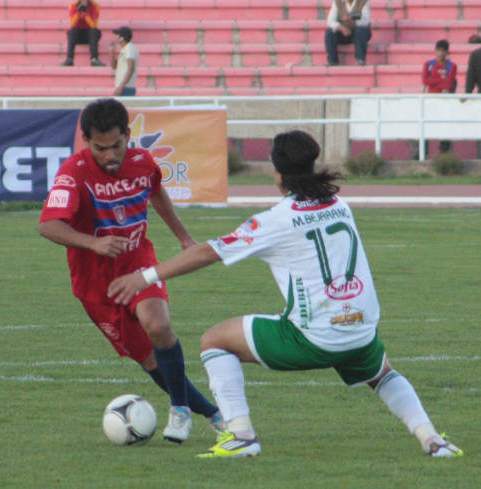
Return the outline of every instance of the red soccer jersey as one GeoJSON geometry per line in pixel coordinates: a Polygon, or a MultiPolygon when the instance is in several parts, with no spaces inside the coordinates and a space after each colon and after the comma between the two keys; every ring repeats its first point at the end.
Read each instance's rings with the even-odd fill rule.
{"type": "Polygon", "coordinates": [[[427,88],[428,93],[440,93],[444,91],[451,93],[455,93],[456,87],[457,65],[449,60],[447,60],[443,63],[439,63],[435,58],[426,62],[423,67],[423,83],[427,88]]]}
{"type": "Polygon", "coordinates": [[[146,237],[147,225],[147,207],[150,196],[160,191],[161,181],[161,172],[148,151],[141,149],[128,149],[122,165],[118,173],[114,175],[107,174],[96,163],[90,150],[86,149],[70,157],[59,169],[40,216],[40,222],[59,219],[67,222],[77,231],[95,236],[116,235],[130,238],[130,244],[126,252],[114,259],[96,254],[90,250],[68,247],[67,254],[74,295],[82,300],[98,303],[104,303],[109,301],[106,294],[109,283],[120,275],[134,271],[142,267],[148,267],[157,263],[153,245],[146,237]]]}

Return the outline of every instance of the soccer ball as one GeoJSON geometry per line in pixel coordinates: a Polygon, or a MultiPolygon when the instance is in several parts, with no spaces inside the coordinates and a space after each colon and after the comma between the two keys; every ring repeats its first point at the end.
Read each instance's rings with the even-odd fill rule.
{"type": "Polygon", "coordinates": [[[156,413],[151,404],[139,395],[127,394],[118,397],[112,400],[105,409],[103,417],[103,430],[108,439],[115,445],[132,445],[148,441],[154,435],[157,425],[157,418],[156,413]]]}

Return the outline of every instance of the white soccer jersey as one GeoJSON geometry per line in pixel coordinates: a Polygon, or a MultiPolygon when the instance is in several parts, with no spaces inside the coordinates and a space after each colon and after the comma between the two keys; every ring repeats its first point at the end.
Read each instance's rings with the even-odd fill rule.
{"type": "Polygon", "coordinates": [[[298,202],[288,195],[280,203],[269,210],[255,215],[229,235],[208,242],[227,266],[254,255],[268,263],[287,305],[284,314],[312,343],[327,351],[343,351],[366,346],[374,337],[380,313],[378,301],[366,255],[349,206],[340,197],[334,197],[331,202],[308,201],[298,202]]]}

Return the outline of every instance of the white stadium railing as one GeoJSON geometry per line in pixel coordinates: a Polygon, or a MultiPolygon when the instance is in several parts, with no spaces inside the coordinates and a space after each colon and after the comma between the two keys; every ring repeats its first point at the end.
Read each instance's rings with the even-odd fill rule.
{"type": "MultiPolygon", "coordinates": [[[[175,107],[195,104],[225,106],[235,102],[325,102],[350,101],[349,116],[336,118],[290,118],[260,119],[228,118],[228,126],[276,126],[348,124],[350,129],[350,138],[357,140],[375,140],[375,152],[381,153],[382,141],[387,140],[406,139],[417,140],[419,145],[419,161],[425,161],[426,139],[473,140],[481,139],[481,95],[473,94],[361,94],[345,95],[241,96],[203,96],[149,97],[121,98],[129,106],[175,107]]],[[[18,108],[40,108],[44,105],[53,108],[67,104],[80,107],[98,97],[2,97],[1,107],[5,109],[18,108]]]]}

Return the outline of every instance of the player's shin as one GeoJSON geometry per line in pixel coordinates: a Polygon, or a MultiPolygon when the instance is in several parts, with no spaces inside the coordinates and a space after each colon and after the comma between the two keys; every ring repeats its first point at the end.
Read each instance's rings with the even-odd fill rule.
{"type": "Polygon", "coordinates": [[[154,352],[158,368],[170,395],[172,406],[188,406],[187,389],[184,360],[182,349],[178,340],[173,347],[168,349],[162,349],[155,347],[154,352]]]}
{"type": "Polygon", "coordinates": [[[222,349],[209,349],[201,353],[201,359],[207,372],[209,379],[209,384],[226,424],[228,431],[243,439],[255,439],[255,431],[252,425],[249,415],[249,409],[245,395],[243,371],[239,360],[236,356],[222,349]]]}
{"type": "Polygon", "coordinates": [[[415,435],[421,444],[423,449],[428,453],[430,443],[434,442],[439,443],[443,443],[443,439],[437,432],[431,422],[414,388],[406,378],[394,370],[390,370],[378,383],[375,390],[379,396],[384,402],[392,413],[400,419],[406,426],[411,434],[415,435]]]}

